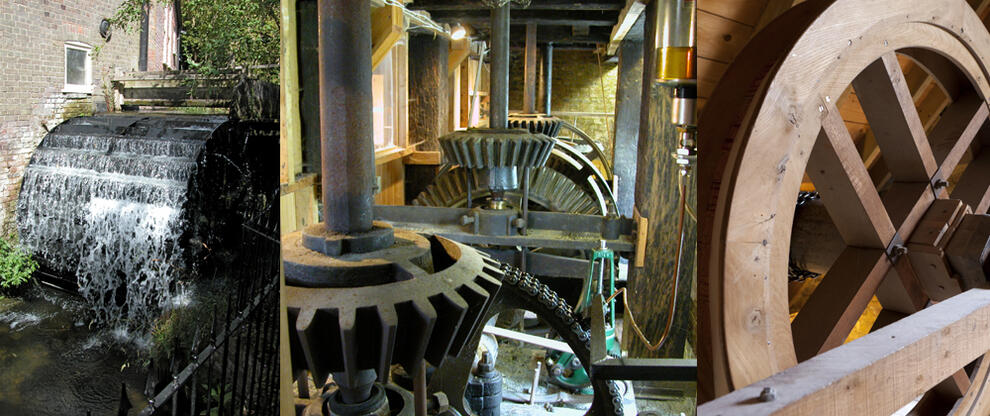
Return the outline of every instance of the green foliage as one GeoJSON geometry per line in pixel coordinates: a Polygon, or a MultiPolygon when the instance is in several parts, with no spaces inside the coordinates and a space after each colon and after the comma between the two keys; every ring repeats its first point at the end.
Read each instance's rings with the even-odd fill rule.
{"type": "Polygon", "coordinates": [[[184,35],[182,39],[183,50],[190,68],[205,74],[231,68],[264,65],[274,65],[274,67],[253,72],[252,76],[273,82],[277,82],[280,49],[279,16],[279,0],[184,0],[182,4],[184,35]]]}
{"type": "MultiPolygon", "coordinates": [[[[232,397],[232,391],[230,384],[225,384],[223,401],[220,398],[220,387],[218,386],[209,390],[209,407],[198,414],[201,416],[218,416],[221,405],[225,407],[229,404],[232,397]],[[216,407],[212,407],[213,403],[216,403],[216,407]]],[[[205,389],[209,387],[206,384],[201,385],[205,389]]]]}
{"type": "MultiPolygon", "coordinates": [[[[279,0],[183,0],[181,4],[182,24],[181,46],[189,68],[206,75],[216,75],[236,70],[251,72],[250,76],[277,83],[280,48],[279,15],[279,0]],[[261,65],[271,65],[262,69],[252,68],[261,65]]],[[[132,32],[140,27],[143,9],[151,4],[168,4],[173,0],[125,0],[116,10],[110,21],[113,26],[132,32]]]]}
{"type": "Polygon", "coordinates": [[[29,281],[34,271],[37,269],[38,265],[28,252],[7,240],[0,238],[0,289],[7,289],[14,288],[29,281]]]}

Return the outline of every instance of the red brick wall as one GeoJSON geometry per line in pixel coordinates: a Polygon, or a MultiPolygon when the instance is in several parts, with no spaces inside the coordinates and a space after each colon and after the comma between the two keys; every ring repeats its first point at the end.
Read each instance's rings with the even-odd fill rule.
{"type": "Polygon", "coordinates": [[[163,6],[156,3],[149,14],[149,20],[148,71],[161,71],[165,69],[176,69],[177,65],[176,48],[176,25],[174,11],[171,5],[163,6]]]}
{"type": "MultiPolygon", "coordinates": [[[[112,16],[114,10],[121,0],[1,0],[0,5],[0,233],[6,235],[13,231],[13,213],[24,169],[37,145],[43,137],[46,131],[70,116],[92,113],[97,106],[105,104],[104,87],[113,76],[137,69],[139,50],[139,28],[128,33],[122,30],[115,30],[110,41],[106,43],[99,34],[99,25],[103,18],[112,16]],[[92,94],[64,93],[64,45],[66,41],[83,42],[99,50],[92,60],[92,94]]],[[[160,42],[157,48],[148,48],[161,51],[160,42]]]]}

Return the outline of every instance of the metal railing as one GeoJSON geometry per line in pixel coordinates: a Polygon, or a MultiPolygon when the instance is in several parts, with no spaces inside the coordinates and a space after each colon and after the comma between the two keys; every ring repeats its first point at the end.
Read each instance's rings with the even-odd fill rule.
{"type": "Polygon", "coordinates": [[[234,415],[276,415],[278,411],[278,268],[280,245],[276,217],[267,224],[244,224],[241,228],[241,240],[242,254],[232,269],[231,282],[237,282],[225,305],[216,307],[208,322],[205,318],[202,324],[210,323],[209,329],[193,337],[192,344],[184,350],[176,344],[169,370],[172,379],[156,393],[139,415],[204,415],[211,416],[234,415]],[[181,369],[179,362],[185,363],[181,369]]]}

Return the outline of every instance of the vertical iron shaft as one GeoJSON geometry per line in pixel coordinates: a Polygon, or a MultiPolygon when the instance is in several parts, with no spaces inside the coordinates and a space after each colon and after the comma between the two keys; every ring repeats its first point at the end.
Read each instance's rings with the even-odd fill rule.
{"type": "Polygon", "coordinates": [[[545,88],[544,104],[545,114],[550,115],[551,111],[552,83],[553,61],[553,46],[552,42],[548,42],[545,48],[544,58],[545,60],[544,64],[545,88]]]}
{"type": "Polygon", "coordinates": [[[507,128],[509,84],[509,64],[510,6],[508,4],[492,9],[491,35],[492,45],[490,87],[491,85],[491,102],[489,124],[490,128],[501,129],[507,128]]]}
{"type": "Polygon", "coordinates": [[[328,231],[338,233],[352,233],[368,231],[372,228],[372,210],[374,181],[371,73],[371,35],[368,21],[370,14],[370,3],[365,1],[341,0],[318,0],[319,39],[318,54],[319,58],[320,112],[322,166],[323,216],[328,231]]]}

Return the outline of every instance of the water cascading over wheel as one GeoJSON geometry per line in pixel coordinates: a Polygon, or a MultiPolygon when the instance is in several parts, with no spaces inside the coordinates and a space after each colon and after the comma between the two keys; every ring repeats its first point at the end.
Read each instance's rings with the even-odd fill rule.
{"type": "Polygon", "coordinates": [[[225,116],[109,114],[69,119],[49,132],[36,150],[26,170],[17,205],[17,217],[20,241],[33,252],[47,276],[69,287],[78,287],[79,293],[91,303],[100,321],[112,323],[126,322],[138,326],[153,319],[155,311],[171,301],[179,281],[216,274],[234,259],[242,220],[273,215],[277,176],[267,156],[277,146],[278,132],[276,123],[233,120],[225,116]]]}
{"type": "MultiPolygon", "coordinates": [[[[805,2],[787,12],[750,41],[724,76],[700,117],[700,150],[704,155],[699,186],[701,209],[699,299],[700,343],[699,398],[704,402],[767,377],[842,344],[874,295],[883,307],[882,319],[895,319],[971,287],[987,287],[987,278],[970,267],[986,260],[979,255],[957,252],[962,239],[986,238],[986,226],[980,231],[990,200],[990,126],[986,102],[990,94],[987,66],[990,61],[990,34],[966,0],[939,0],[922,2],[837,0],[805,2]],[[789,269],[824,271],[821,282],[791,322],[788,301],[789,269]],[[916,65],[944,98],[936,111],[915,104],[916,80],[902,68],[916,65]],[[857,143],[843,120],[853,93],[867,119],[871,133],[857,143]],[[805,174],[821,198],[794,212],[805,174]]],[[[979,359],[923,395],[915,409],[922,414],[988,414],[982,397],[990,360],[979,359]]],[[[874,328],[890,321],[877,320],[874,328]]]]}

